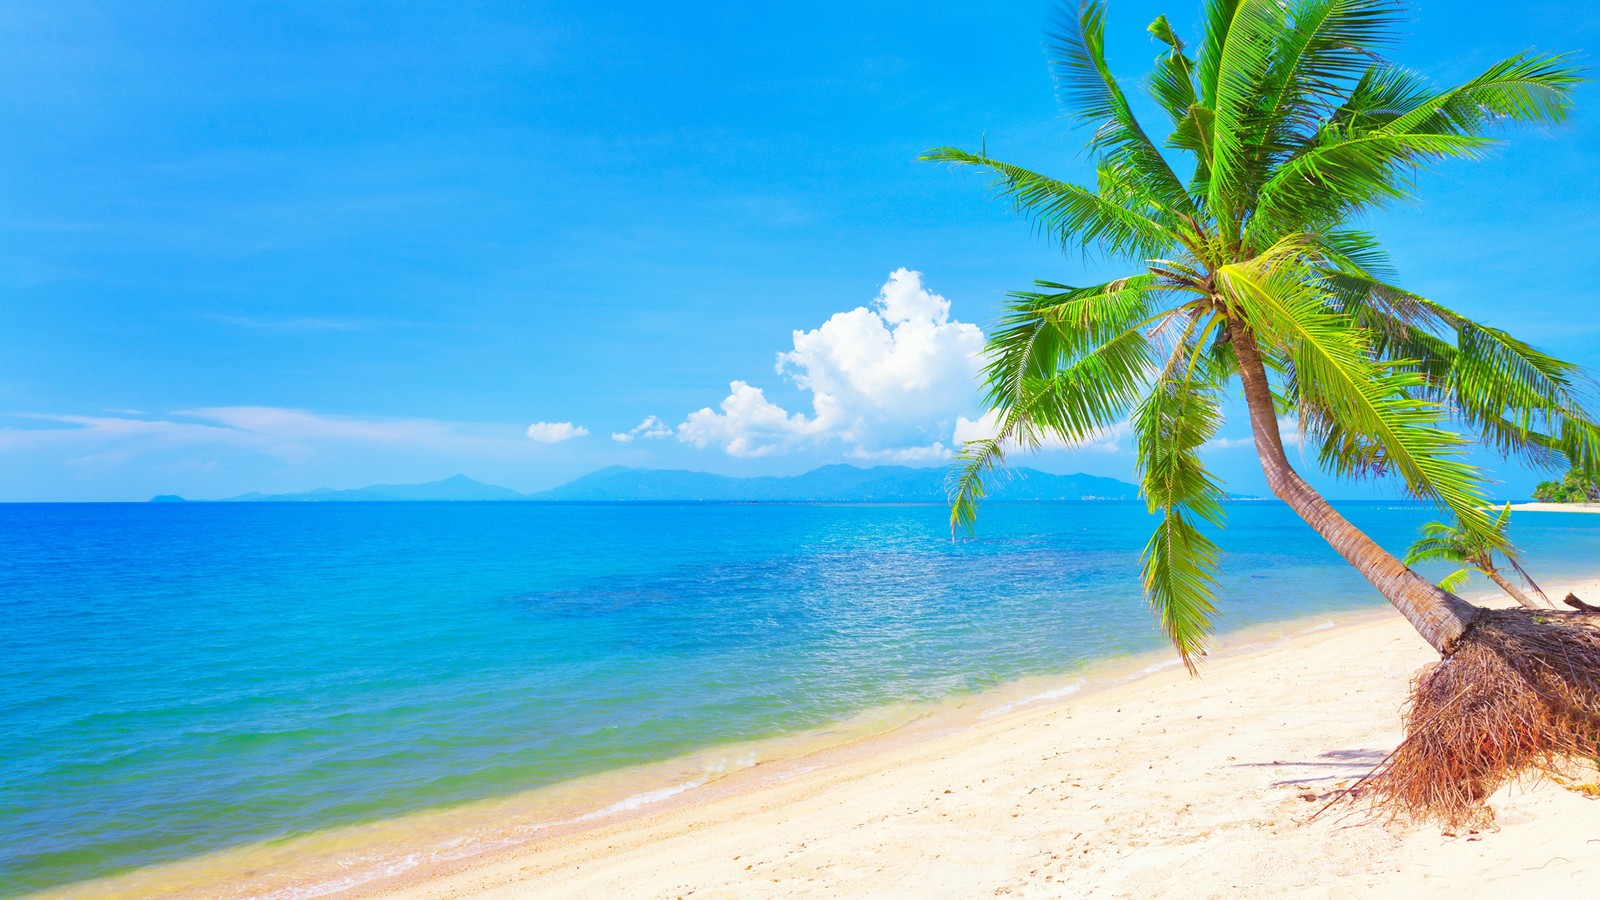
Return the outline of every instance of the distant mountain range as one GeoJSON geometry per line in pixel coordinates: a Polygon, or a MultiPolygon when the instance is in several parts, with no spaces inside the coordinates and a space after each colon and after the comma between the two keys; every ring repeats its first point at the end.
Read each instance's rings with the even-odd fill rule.
{"type": "Polygon", "coordinates": [[[464,501],[525,500],[527,496],[509,488],[486,484],[459,474],[443,480],[418,484],[381,484],[355,489],[338,490],[323,488],[305,492],[281,494],[267,494],[254,492],[226,499],[230,501],[301,502],[332,501],[464,501]]]}
{"type": "MultiPolygon", "coordinates": [[[[654,470],[615,466],[602,469],[548,491],[526,494],[459,475],[439,481],[408,485],[379,485],[343,490],[325,489],[276,495],[254,492],[225,499],[234,502],[435,501],[659,502],[666,501],[777,502],[886,502],[945,503],[947,469],[886,466],[863,468],[843,464],[825,466],[797,476],[732,477],[682,470],[654,470]]],[[[1136,499],[1137,487],[1116,479],[1079,474],[1059,475],[1018,467],[992,485],[990,500],[1030,502],[1136,499]]],[[[151,502],[182,502],[183,498],[162,494],[151,502]]]]}
{"type": "MultiPolygon", "coordinates": [[[[946,502],[947,469],[886,466],[863,468],[842,464],[825,466],[797,476],[732,477],[680,470],[651,470],[616,466],[602,469],[553,490],[530,495],[529,499],[576,501],[665,501],[676,500],[800,502],[946,502]]],[[[1055,475],[1020,467],[996,483],[989,497],[998,500],[1038,501],[1134,499],[1138,488],[1119,480],[1081,474],[1055,475]]]]}

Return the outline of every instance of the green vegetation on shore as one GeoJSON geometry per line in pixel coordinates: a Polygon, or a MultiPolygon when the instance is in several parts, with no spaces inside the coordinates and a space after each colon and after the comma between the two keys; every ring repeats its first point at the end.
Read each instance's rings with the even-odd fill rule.
{"type": "Polygon", "coordinates": [[[1540,482],[1533,491],[1533,499],[1540,502],[1555,503],[1600,503],[1600,485],[1593,476],[1584,474],[1575,469],[1565,474],[1559,481],[1551,480],[1540,482]]]}

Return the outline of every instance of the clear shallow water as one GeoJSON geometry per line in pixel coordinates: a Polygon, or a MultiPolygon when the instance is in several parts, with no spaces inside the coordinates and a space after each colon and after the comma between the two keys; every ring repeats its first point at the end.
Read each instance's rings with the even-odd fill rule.
{"type": "MultiPolygon", "coordinates": [[[[1136,556],[1153,523],[1138,504],[993,505],[984,511],[978,541],[950,542],[943,508],[924,506],[408,504],[0,505],[0,897],[254,841],[510,793],[715,745],[799,731],[889,703],[938,699],[1162,644],[1138,595],[1136,556]]],[[[1284,508],[1267,502],[1230,506],[1224,628],[1379,604],[1364,582],[1284,508]]],[[[1600,516],[1520,514],[1512,526],[1535,574],[1551,582],[1595,573],[1600,552],[1600,516]]],[[[1418,506],[1348,504],[1350,518],[1390,548],[1403,548],[1428,514],[1418,506]]]]}

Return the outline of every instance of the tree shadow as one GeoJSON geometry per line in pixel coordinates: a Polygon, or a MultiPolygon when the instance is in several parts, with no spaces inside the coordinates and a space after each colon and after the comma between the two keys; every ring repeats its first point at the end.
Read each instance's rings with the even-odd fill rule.
{"type": "Polygon", "coordinates": [[[1389,751],[1376,749],[1349,749],[1330,751],[1320,754],[1313,760],[1235,763],[1231,767],[1295,769],[1309,770],[1305,777],[1291,777],[1272,782],[1272,786],[1304,785],[1316,782],[1330,782],[1360,778],[1369,772],[1389,755],[1389,751]]]}

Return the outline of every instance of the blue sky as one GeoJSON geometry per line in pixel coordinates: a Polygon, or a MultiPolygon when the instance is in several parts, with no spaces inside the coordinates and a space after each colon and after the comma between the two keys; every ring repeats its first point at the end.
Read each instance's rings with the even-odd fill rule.
{"type": "MultiPolygon", "coordinates": [[[[1006,293],[1038,278],[1081,283],[1108,270],[1056,252],[989,198],[981,178],[912,161],[926,147],[986,143],[992,154],[1063,176],[1083,177],[1082,137],[1059,119],[1042,51],[1047,3],[650,4],[528,3],[14,3],[0,7],[0,290],[0,500],[140,500],[159,492],[201,497],[467,475],[525,490],[549,487],[606,464],[679,467],[736,474],[794,473],[833,461],[936,463],[978,411],[965,354],[1006,293]]],[[[1450,164],[1421,179],[1422,202],[1374,218],[1409,286],[1591,367],[1599,364],[1593,279],[1599,91],[1585,85],[1568,127],[1518,134],[1487,162],[1450,164]]],[[[1599,26],[1585,3],[1417,2],[1396,59],[1447,82],[1525,48],[1590,52],[1599,26]]],[[[1143,27],[1161,11],[1191,35],[1200,2],[1113,2],[1109,19],[1113,67],[1131,84],[1157,53],[1143,27]]],[[[1029,459],[1040,468],[1130,477],[1128,442],[1112,434],[1099,446],[1029,459]]],[[[1234,491],[1262,491],[1250,448],[1224,445],[1210,459],[1234,491]]],[[[1537,476],[1496,464],[1503,495],[1524,496],[1537,476]]],[[[1224,435],[1245,435],[1237,414],[1224,435]]]]}

